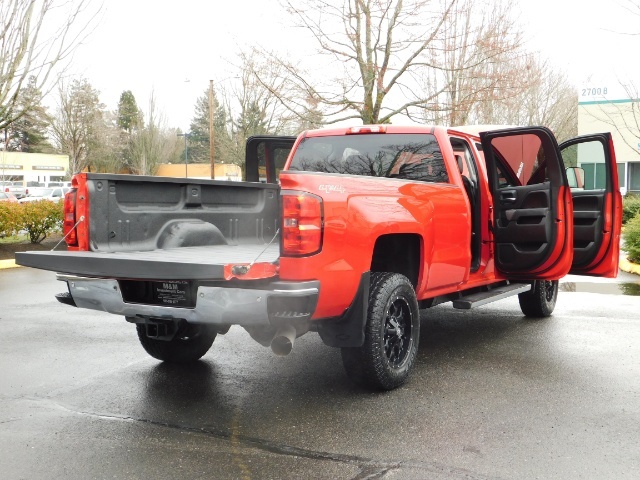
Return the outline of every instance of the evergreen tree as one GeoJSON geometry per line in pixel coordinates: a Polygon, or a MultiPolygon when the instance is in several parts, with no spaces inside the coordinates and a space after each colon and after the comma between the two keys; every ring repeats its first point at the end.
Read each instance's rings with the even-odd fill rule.
{"type": "MultiPolygon", "coordinates": [[[[195,114],[191,122],[190,129],[191,135],[189,139],[189,163],[208,163],[210,160],[210,122],[209,91],[207,89],[202,96],[197,99],[195,107],[195,114]]],[[[227,163],[229,160],[229,147],[230,139],[227,126],[227,114],[225,108],[218,102],[215,92],[213,100],[214,106],[214,140],[215,150],[214,161],[217,163],[227,163]]],[[[181,159],[184,161],[184,152],[181,159]]]]}
{"type": "Polygon", "coordinates": [[[130,90],[122,91],[118,105],[117,114],[117,125],[123,130],[130,134],[134,129],[142,127],[142,115],[140,110],[137,105],[134,95],[130,90]]]}
{"type": "Polygon", "coordinates": [[[130,172],[138,169],[136,161],[133,157],[133,147],[132,143],[137,132],[144,128],[143,114],[137,105],[136,99],[130,90],[126,90],[121,93],[116,114],[116,126],[119,131],[119,147],[115,147],[114,154],[119,160],[120,168],[130,172]]]}
{"type": "Polygon", "coordinates": [[[7,141],[6,150],[33,153],[51,153],[53,149],[48,140],[47,132],[50,122],[46,109],[42,104],[42,94],[37,85],[36,79],[32,76],[28,81],[27,86],[21,89],[17,101],[17,107],[23,114],[16,120],[9,125],[7,129],[7,141]]]}
{"type": "Polygon", "coordinates": [[[267,113],[263,107],[256,101],[250,101],[240,116],[236,119],[237,130],[242,133],[245,139],[257,135],[261,135],[269,133],[269,123],[267,117],[267,113]]]}

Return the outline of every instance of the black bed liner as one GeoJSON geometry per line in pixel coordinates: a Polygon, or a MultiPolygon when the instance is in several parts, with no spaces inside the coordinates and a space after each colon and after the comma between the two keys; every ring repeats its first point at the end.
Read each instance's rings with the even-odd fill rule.
{"type": "Polygon", "coordinates": [[[95,277],[141,279],[190,280],[219,280],[224,278],[224,264],[232,264],[257,262],[275,262],[279,256],[279,244],[268,245],[218,245],[122,252],[51,251],[47,252],[37,251],[16,253],[16,264],[68,274],[95,277]]]}

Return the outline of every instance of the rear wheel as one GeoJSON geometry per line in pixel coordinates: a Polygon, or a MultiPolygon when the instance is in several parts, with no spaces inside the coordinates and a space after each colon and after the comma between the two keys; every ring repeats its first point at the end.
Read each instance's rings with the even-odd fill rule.
{"type": "Polygon", "coordinates": [[[417,356],[420,328],[419,310],[414,290],[408,279],[403,275],[392,273],[379,273],[375,272],[371,274],[369,301],[364,344],[359,348],[341,348],[343,364],[349,377],[355,382],[366,387],[385,390],[391,390],[400,386],[406,381],[417,356]]]}
{"type": "Polygon", "coordinates": [[[549,281],[539,280],[534,282],[532,290],[518,295],[520,306],[523,313],[527,316],[531,317],[542,318],[550,316],[554,310],[557,299],[559,281],[549,281]]]}
{"type": "Polygon", "coordinates": [[[136,324],[136,327],[139,340],[146,352],[153,357],[166,362],[181,363],[196,361],[206,354],[212,345],[217,333],[204,327],[186,324],[180,328],[172,340],[161,340],[154,338],[148,336],[145,324],[136,324]]]}

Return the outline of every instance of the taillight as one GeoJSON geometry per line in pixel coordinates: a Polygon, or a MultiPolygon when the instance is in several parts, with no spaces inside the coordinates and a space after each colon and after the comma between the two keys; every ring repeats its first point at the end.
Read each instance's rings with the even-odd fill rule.
{"type": "Polygon", "coordinates": [[[282,254],[287,255],[299,256],[314,254],[321,250],[322,242],[322,199],[315,195],[304,193],[297,194],[283,194],[282,199],[283,218],[282,229],[282,254]]]}
{"type": "Polygon", "coordinates": [[[78,239],[76,227],[76,216],[75,207],[76,203],[77,189],[73,188],[64,196],[64,212],[63,231],[67,245],[74,247],[78,247],[78,239]]]}

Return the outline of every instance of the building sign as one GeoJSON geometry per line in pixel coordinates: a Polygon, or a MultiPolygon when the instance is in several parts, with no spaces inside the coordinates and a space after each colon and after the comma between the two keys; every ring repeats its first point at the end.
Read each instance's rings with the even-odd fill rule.
{"type": "Polygon", "coordinates": [[[628,102],[637,98],[638,94],[637,89],[632,85],[622,85],[619,81],[603,78],[599,81],[594,81],[586,82],[579,88],[578,95],[579,104],[608,103],[619,103],[628,102]]]}
{"type": "Polygon", "coordinates": [[[60,166],[32,166],[32,170],[49,170],[64,171],[64,167],[60,166]]]}
{"type": "Polygon", "coordinates": [[[0,168],[2,169],[6,169],[19,170],[23,169],[23,166],[21,165],[2,164],[1,164],[0,163],[0,168]]]}

